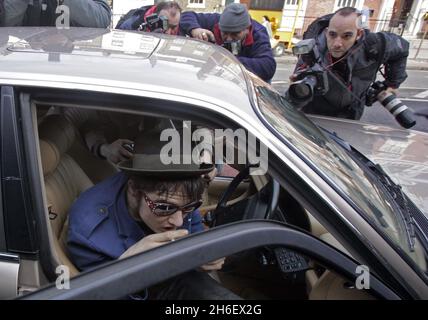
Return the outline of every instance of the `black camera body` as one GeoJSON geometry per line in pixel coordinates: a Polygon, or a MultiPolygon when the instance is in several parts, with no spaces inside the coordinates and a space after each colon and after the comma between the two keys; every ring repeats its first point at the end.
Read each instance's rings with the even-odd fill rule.
{"type": "Polygon", "coordinates": [[[159,15],[155,13],[146,17],[144,22],[139,26],[138,30],[141,31],[151,32],[164,33],[168,30],[168,18],[165,16],[157,16],[159,15]]]}
{"type": "Polygon", "coordinates": [[[395,118],[398,123],[403,127],[407,129],[413,127],[416,123],[412,111],[399,99],[392,93],[388,92],[381,96],[379,94],[387,89],[387,87],[385,83],[381,81],[375,81],[372,85],[367,91],[366,98],[366,106],[372,106],[374,102],[379,101],[395,118]]]}
{"type": "Polygon", "coordinates": [[[237,56],[241,53],[242,49],[242,44],[240,40],[238,41],[225,41],[222,46],[227,50],[231,52],[233,55],[237,56]]]}
{"type": "Polygon", "coordinates": [[[307,66],[306,68],[297,72],[295,81],[290,86],[288,92],[289,98],[294,102],[300,104],[310,102],[314,96],[321,96],[326,94],[329,89],[328,77],[327,73],[320,63],[320,55],[314,39],[308,39],[298,42],[293,48],[293,55],[299,55],[307,66]]]}

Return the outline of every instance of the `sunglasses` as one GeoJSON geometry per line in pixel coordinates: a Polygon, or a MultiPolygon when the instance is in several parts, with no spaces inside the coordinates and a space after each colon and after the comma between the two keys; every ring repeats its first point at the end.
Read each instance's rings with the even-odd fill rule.
{"type": "Polygon", "coordinates": [[[202,200],[195,201],[190,203],[183,206],[178,206],[174,204],[163,202],[159,202],[151,200],[144,192],[143,194],[144,198],[148,206],[151,210],[154,215],[162,217],[169,216],[175,213],[180,210],[184,216],[194,211],[199,208],[202,204],[202,200]]]}

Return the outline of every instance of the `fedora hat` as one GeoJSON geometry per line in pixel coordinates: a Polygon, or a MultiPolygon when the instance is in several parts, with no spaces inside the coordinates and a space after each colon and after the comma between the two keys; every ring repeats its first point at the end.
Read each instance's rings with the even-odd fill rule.
{"type": "MultiPolygon", "coordinates": [[[[134,148],[134,155],[132,159],[126,160],[121,162],[117,165],[119,169],[131,175],[138,175],[164,178],[184,178],[201,176],[213,170],[215,165],[206,163],[194,163],[191,154],[185,154],[181,148],[182,140],[180,135],[180,154],[174,154],[175,158],[173,163],[165,163],[173,154],[161,154],[163,148],[170,142],[166,141],[160,141],[160,131],[152,131],[144,133],[144,132],[135,139],[134,148]],[[183,161],[191,159],[189,161],[183,161]]],[[[196,145],[192,143],[192,149],[196,145]]]]}

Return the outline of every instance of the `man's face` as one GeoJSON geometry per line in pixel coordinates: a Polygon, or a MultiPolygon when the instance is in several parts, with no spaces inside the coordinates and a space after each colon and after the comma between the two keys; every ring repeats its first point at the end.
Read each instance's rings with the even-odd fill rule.
{"type": "Polygon", "coordinates": [[[247,35],[249,31],[249,29],[248,28],[238,32],[221,32],[221,35],[223,42],[232,41],[243,41],[247,35]]]}
{"type": "Polygon", "coordinates": [[[339,58],[345,55],[348,51],[355,43],[362,34],[362,29],[359,29],[357,25],[358,18],[357,14],[352,14],[346,17],[345,17],[338,14],[333,16],[328,27],[326,36],[327,38],[327,44],[329,51],[334,58],[339,58]]]}
{"type": "Polygon", "coordinates": [[[168,9],[164,9],[159,12],[159,16],[163,16],[167,17],[168,21],[168,29],[164,32],[167,34],[173,35],[177,35],[178,33],[180,17],[181,17],[181,13],[177,10],[172,8],[168,9]]]}
{"type": "MultiPolygon", "coordinates": [[[[152,209],[149,206],[148,202],[142,194],[139,203],[138,214],[141,219],[150,229],[156,233],[159,233],[167,231],[175,230],[179,228],[183,225],[184,219],[189,213],[183,213],[181,209],[172,214],[167,216],[159,216],[153,213],[152,209]]],[[[180,192],[167,194],[168,196],[164,195],[160,195],[155,192],[150,193],[146,193],[146,195],[149,199],[155,203],[169,204],[169,205],[182,207],[187,204],[194,202],[195,200],[185,196],[180,192]]]]}

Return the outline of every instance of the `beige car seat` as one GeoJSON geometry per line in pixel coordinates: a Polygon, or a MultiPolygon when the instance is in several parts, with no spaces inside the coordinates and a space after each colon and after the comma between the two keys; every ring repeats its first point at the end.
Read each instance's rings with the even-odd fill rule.
{"type": "Polygon", "coordinates": [[[68,212],[75,199],[84,191],[93,185],[90,179],[78,165],[67,153],[73,144],[75,137],[75,129],[62,115],[48,115],[39,126],[40,149],[49,215],[50,223],[54,240],[54,246],[60,263],[69,267],[71,276],[75,275],[79,272],[68,257],[66,244],[68,228],[68,212]]]}

